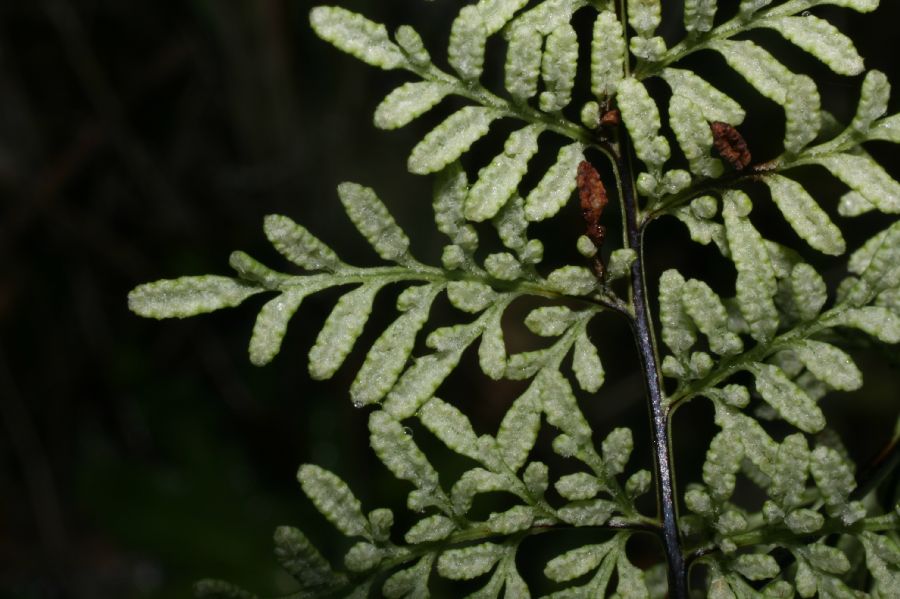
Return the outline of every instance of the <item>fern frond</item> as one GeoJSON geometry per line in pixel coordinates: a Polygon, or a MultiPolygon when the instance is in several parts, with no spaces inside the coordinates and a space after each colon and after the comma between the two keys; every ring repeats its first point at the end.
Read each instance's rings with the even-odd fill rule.
{"type": "MultiPolygon", "coordinates": [[[[829,4],[868,13],[878,0],[741,0],[734,17],[716,24],[717,0],[684,1],[685,38],[666,48],[660,0],[480,0],[463,5],[450,26],[445,70],[435,64],[416,30],[402,25],[391,37],[384,26],[340,7],[315,7],[309,19],[317,35],[374,67],[407,70],[414,78],[391,91],[375,110],[374,123],[383,130],[403,127],[453,95],[465,101],[413,147],[406,163],[410,173],[436,175],[433,200],[436,227],[448,240],[437,268],[411,256],[409,239],[371,188],[342,183],[337,191],[348,217],[387,266],[356,267],[287,216],[268,216],[263,227],[271,244],[303,273],[280,273],[237,251],[230,260],[239,277],[190,277],[141,285],[128,296],[132,311],[154,318],[183,317],[235,306],[257,294],[275,293],[259,311],[250,342],[250,360],[265,365],[279,353],[289,322],[307,296],[329,288],[348,287],[326,319],[308,356],[311,377],[334,377],[362,334],[379,291],[398,283],[397,314],[370,348],[349,392],[356,407],[369,406],[369,444],[389,472],[408,486],[413,522],[397,542],[392,510],[368,511],[339,476],[314,465],[301,466],[297,480],[315,508],[351,542],[340,568],[331,566],[298,530],[283,527],[276,534],[276,556],[301,587],[296,596],[428,597],[430,577],[484,582],[472,597],[530,597],[515,562],[523,541],[551,529],[597,527],[608,532],[601,542],[572,549],[550,560],[543,574],[562,588],[548,597],[664,597],[629,559],[625,546],[635,532],[654,532],[664,540],[671,580],[684,582],[682,541],[707,568],[709,597],[854,596],[847,582],[865,561],[879,593],[900,585],[899,515],[856,499],[854,466],[833,436],[819,401],[828,392],[860,389],[863,374],[841,345],[840,328],[854,328],[884,345],[900,343],[900,223],[893,222],[854,252],[831,304],[825,280],[795,249],[764,238],[746,185],[762,188],[797,236],[818,253],[836,257],[848,251],[841,225],[791,172],[803,166],[823,169],[848,189],[838,201],[839,216],[900,213],[900,185],[860,145],[870,141],[900,142],[900,115],[886,115],[891,86],[880,71],[865,74],[855,115],[845,128],[823,110],[816,81],[789,68],[763,44],[737,37],[756,28],[774,31],[842,76],[861,75],[865,64],[850,39],[823,18],[801,15],[810,8],[829,4]],[[642,514],[634,503],[655,478],[646,470],[628,470],[635,442],[629,429],[615,428],[598,444],[575,389],[598,393],[607,375],[588,330],[603,309],[624,316],[634,328],[650,392],[658,498],[666,503],[658,521],[642,514]],[[697,243],[714,244],[735,269],[734,297],[722,297],[711,285],[669,269],[659,277],[660,337],[671,353],[658,364],[644,281],[642,236],[650,222],[665,214],[679,218],[697,243]],[[778,156],[753,156],[737,128],[746,119],[745,107],[679,62],[703,50],[719,54],[735,74],[784,110],[785,134],[778,156]],[[685,488],[686,517],[677,516],[667,453],[667,420],[678,406],[699,396],[711,402],[718,431],[709,444],[700,481],[685,488]],[[493,431],[479,435],[470,419],[440,391],[468,351],[477,352],[479,367],[489,378],[528,381],[493,431]],[[587,232],[576,243],[594,269],[575,263],[543,267],[544,243],[530,236],[529,225],[560,215],[578,186],[587,232]],[[592,208],[579,165],[595,151],[609,159],[625,224],[624,247],[603,248],[602,204],[592,208]],[[530,351],[509,353],[502,324],[525,295],[548,300],[520,322],[544,344],[530,351]],[[419,424],[469,465],[456,480],[446,480],[408,431],[419,424]],[[499,154],[468,169],[472,149],[502,119],[516,121],[499,154]],[[494,35],[507,41],[501,92],[489,91],[485,67],[494,35]],[[571,469],[562,475],[532,457],[542,428],[571,469]],[[590,99],[579,109],[583,126],[575,123],[579,59],[589,55],[590,99]],[[437,329],[426,328],[435,301],[444,293],[458,320],[437,329]],[[760,488],[766,500],[756,512],[734,496],[741,476],[760,488]],[[471,513],[476,500],[488,493],[504,493],[511,504],[486,516],[471,513]],[[533,158],[551,137],[560,149],[547,170],[534,172],[533,158]],[[578,10],[595,17],[589,39],[579,40],[573,21],[578,10]],[[672,92],[667,106],[660,106],[650,79],[659,77],[672,92]],[[502,248],[479,253],[479,237],[493,230],[502,248]],[[787,422],[791,435],[774,434],[765,420],[787,422]],[[686,158],[688,171],[670,163],[675,148],[686,158]],[[658,370],[674,381],[666,396],[658,370]],[[420,335],[427,349],[413,355],[420,335]]],[[[211,596],[253,597],[225,583],[204,582],[197,591],[211,596]]]]}

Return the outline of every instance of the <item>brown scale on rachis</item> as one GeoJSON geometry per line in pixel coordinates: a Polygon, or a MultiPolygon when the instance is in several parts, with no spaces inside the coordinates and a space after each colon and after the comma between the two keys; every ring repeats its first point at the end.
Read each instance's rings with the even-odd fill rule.
{"type": "Polygon", "coordinates": [[[713,134],[713,144],[716,152],[736,170],[741,171],[749,165],[752,159],[751,155],[746,142],[742,136],[735,127],[727,123],[716,121],[710,123],[710,127],[713,134]]]}
{"type": "Polygon", "coordinates": [[[613,128],[617,126],[621,123],[621,114],[619,110],[615,108],[610,108],[603,113],[600,120],[600,128],[613,128]]]}
{"type": "Polygon", "coordinates": [[[597,170],[587,161],[582,161],[578,167],[576,182],[579,194],[581,208],[586,227],[586,236],[591,240],[598,251],[593,260],[593,266],[595,273],[601,281],[605,275],[605,267],[599,252],[605,240],[606,227],[599,223],[608,201],[607,193],[597,170]]]}

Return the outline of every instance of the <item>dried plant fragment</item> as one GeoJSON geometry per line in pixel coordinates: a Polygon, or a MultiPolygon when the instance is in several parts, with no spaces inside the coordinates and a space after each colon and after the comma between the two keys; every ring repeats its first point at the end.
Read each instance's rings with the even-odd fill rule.
{"type": "Polygon", "coordinates": [[[712,131],[714,139],[713,145],[718,154],[732,166],[736,170],[741,171],[749,165],[752,159],[746,142],[738,130],[731,125],[720,121],[710,122],[710,127],[712,131]]]}
{"type": "MultiPolygon", "coordinates": [[[[604,210],[608,202],[608,197],[598,171],[587,161],[581,161],[578,167],[576,183],[578,188],[581,208],[586,227],[586,235],[594,244],[599,251],[605,240],[606,228],[599,223],[604,210]]],[[[605,276],[605,266],[599,253],[593,258],[593,267],[596,275],[601,281],[605,276]]]]}
{"type": "Polygon", "coordinates": [[[615,108],[612,108],[604,112],[600,120],[600,126],[603,128],[612,128],[618,126],[621,122],[621,114],[619,110],[615,108]]]}

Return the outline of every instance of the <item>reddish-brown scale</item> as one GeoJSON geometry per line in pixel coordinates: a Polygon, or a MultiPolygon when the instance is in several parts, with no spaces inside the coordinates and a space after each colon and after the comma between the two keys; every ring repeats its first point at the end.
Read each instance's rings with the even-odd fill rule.
{"type": "Polygon", "coordinates": [[[598,248],[602,245],[605,238],[605,227],[599,223],[608,201],[607,193],[598,172],[588,161],[582,161],[578,167],[576,183],[578,188],[581,208],[586,227],[586,234],[598,248]]]}
{"type": "Polygon", "coordinates": [[[709,123],[712,131],[714,147],[719,155],[736,170],[741,171],[749,165],[752,159],[746,142],[739,132],[731,125],[727,123],[717,121],[709,123]]]}
{"type": "MultiPolygon", "coordinates": [[[[604,209],[608,203],[608,196],[599,174],[595,168],[587,161],[582,161],[578,167],[576,183],[578,188],[582,214],[585,221],[587,236],[599,250],[605,241],[606,229],[600,222],[604,209]]],[[[592,258],[592,267],[596,277],[602,282],[605,277],[606,268],[599,252],[592,258]]]]}
{"type": "Polygon", "coordinates": [[[610,109],[603,114],[600,120],[600,126],[609,128],[614,127],[619,125],[621,121],[621,112],[617,109],[610,109]]]}

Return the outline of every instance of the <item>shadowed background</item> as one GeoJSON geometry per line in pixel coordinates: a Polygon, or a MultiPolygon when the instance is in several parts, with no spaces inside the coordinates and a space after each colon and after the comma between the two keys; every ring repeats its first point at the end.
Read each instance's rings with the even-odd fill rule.
{"type": "MultiPolygon", "coordinates": [[[[395,506],[401,533],[410,521],[401,509],[407,487],[393,482],[368,449],[365,413],[351,407],[347,391],[367,348],[391,319],[396,290],[383,293],[355,352],[331,382],[311,382],[306,374],[306,353],[339,293],[329,291],[306,301],[294,319],[280,357],[263,369],[249,365],[245,348],[260,297],[237,309],[184,321],[152,322],[127,311],[126,294],[140,282],[191,274],[226,274],[229,251],[241,248],[275,268],[291,270],[265,242],[261,227],[264,214],[281,213],[300,221],[352,264],[376,263],[340,208],[333,188],[350,179],[375,188],[412,239],[414,254],[437,264],[442,241],[432,231],[429,179],[405,173],[405,157],[418,138],[451,111],[452,101],[398,132],[378,132],[371,124],[371,112],[384,95],[408,76],[369,68],[315,38],[307,25],[309,2],[278,0],[192,0],[183,2],[92,0],[5,1],[0,9],[0,597],[189,597],[191,582],[205,576],[223,577],[266,594],[291,590],[271,555],[271,531],[279,523],[303,527],[334,558],[347,546],[310,507],[293,478],[298,464],[313,461],[347,478],[367,508],[395,506]]],[[[646,412],[628,328],[605,315],[591,328],[609,376],[596,398],[581,398],[600,438],[620,424],[633,426],[637,446],[630,470],[649,466],[646,412]]],[[[831,396],[824,406],[860,463],[874,455],[893,429],[897,392],[896,352],[861,349],[855,353],[868,379],[863,392],[831,396]]],[[[733,268],[712,249],[689,245],[681,224],[665,221],[650,229],[649,280],[671,266],[718,283],[724,294],[733,293],[733,268]]],[[[473,415],[477,432],[492,432],[521,385],[488,383],[470,351],[440,394],[473,415]]],[[[880,68],[899,82],[895,28],[900,19],[898,3],[888,2],[875,16],[828,9],[836,24],[855,39],[870,68],[880,68]]],[[[741,129],[758,157],[775,156],[783,127],[781,112],[723,69],[721,58],[706,52],[689,60],[756,111],[741,129]]],[[[341,2],[392,26],[414,23],[439,61],[457,2],[341,2]]],[[[860,80],[839,78],[769,33],[757,33],[791,65],[820,79],[825,107],[845,120],[852,115],[860,80]]],[[[681,480],[697,480],[700,466],[696,458],[713,429],[709,407],[695,401],[675,421],[681,480]]],[[[579,259],[573,245],[582,225],[574,205],[552,224],[532,228],[546,239],[548,263],[579,259]]],[[[753,216],[763,233],[797,245],[793,235],[762,201],[753,216]]],[[[851,249],[884,224],[884,216],[870,215],[843,225],[851,249]]],[[[413,433],[452,481],[462,466],[422,431],[413,433]]],[[[825,207],[834,216],[839,187],[816,171],[799,175],[822,194],[825,207]]],[[[477,145],[466,165],[471,175],[502,147],[503,135],[477,145]]],[[[892,173],[900,173],[900,162],[889,146],[870,147],[892,173]]],[[[486,81],[498,81],[503,45],[493,45],[486,81]]],[[[507,340],[516,350],[536,345],[532,335],[515,331],[507,340]]],[[[460,320],[445,303],[434,308],[437,322],[460,320]]],[[[533,577],[545,548],[536,548],[526,576],[533,577]]],[[[554,466],[546,433],[536,450],[554,466]]],[[[812,263],[827,269],[829,262],[810,252],[812,263]]],[[[825,275],[834,283],[842,271],[831,266],[825,275]]],[[[618,239],[613,212],[610,240],[618,239]]],[[[636,549],[653,559],[653,547],[636,549]]],[[[578,16],[581,32],[591,24],[578,16]]]]}

